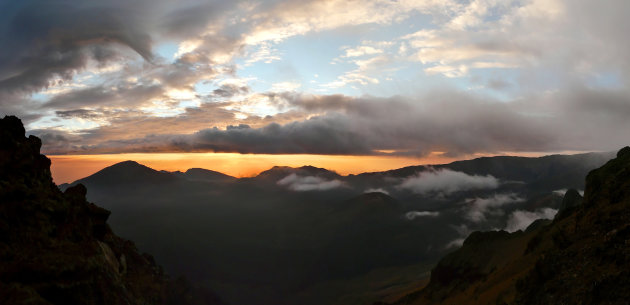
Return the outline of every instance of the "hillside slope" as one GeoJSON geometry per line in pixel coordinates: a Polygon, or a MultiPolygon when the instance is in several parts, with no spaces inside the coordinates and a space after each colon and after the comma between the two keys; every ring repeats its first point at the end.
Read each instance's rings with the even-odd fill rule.
{"type": "Polygon", "coordinates": [[[561,211],[551,224],[546,225],[538,223],[533,224],[524,232],[520,231],[510,234],[506,232],[475,232],[468,237],[460,249],[444,257],[432,271],[430,283],[423,289],[402,298],[394,304],[627,304],[630,299],[630,146],[618,151],[617,157],[598,169],[592,171],[587,175],[585,195],[583,199],[574,191],[568,191],[561,211]]]}
{"type": "Polygon", "coordinates": [[[41,142],[36,136],[25,137],[25,131],[20,120],[15,117],[0,118],[0,304],[80,304],[84,305],[149,304],[220,304],[219,300],[211,293],[198,290],[184,279],[171,280],[154,261],[152,256],[139,253],[132,242],[120,238],[113,233],[107,223],[110,212],[86,201],[86,188],[82,185],[72,186],[62,193],[52,181],[50,173],[50,160],[39,153],[41,142]]]}

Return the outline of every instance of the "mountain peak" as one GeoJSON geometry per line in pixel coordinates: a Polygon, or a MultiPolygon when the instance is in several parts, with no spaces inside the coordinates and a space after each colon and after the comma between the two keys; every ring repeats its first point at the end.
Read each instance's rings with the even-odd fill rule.
{"type": "Polygon", "coordinates": [[[589,206],[600,204],[615,204],[624,201],[630,201],[630,147],[627,146],[618,151],[617,158],[610,160],[603,166],[590,172],[586,178],[586,186],[584,194],[584,202],[589,206]]]}
{"type": "Polygon", "coordinates": [[[630,156],[630,146],[627,146],[619,150],[617,154],[617,158],[628,158],[626,157],[630,156]]]}
{"type": "Polygon", "coordinates": [[[171,182],[177,178],[170,172],[162,172],[158,171],[134,161],[129,160],[114,164],[99,171],[92,175],[74,182],[73,184],[82,183],[89,185],[93,183],[114,184],[126,184],[132,182],[156,183],[171,182]]]}
{"type": "Polygon", "coordinates": [[[196,181],[204,181],[208,182],[219,181],[231,181],[237,178],[222,173],[217,171],[199,168],[191,168],[182,173],[178,174],[182,176],[186,179],[196,181]]]}
{"type": "Polygon", "coordinates": [[[341,176],[333,171],[323,168],[316,167],[308,165],[295,168],[297,167],[281,166],[275,166],[268,170],[264,171],[257,175],[257,177],[266,178],[282,178],[287,175],[294,174],[304,176],[321,176],[329,178],[336,178],[341,176]]]}

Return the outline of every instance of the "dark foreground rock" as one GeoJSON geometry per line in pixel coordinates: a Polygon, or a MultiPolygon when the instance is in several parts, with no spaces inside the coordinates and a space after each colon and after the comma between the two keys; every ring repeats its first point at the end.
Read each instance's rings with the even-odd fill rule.
{"type": "Polygon", "coordinates": [[[113,234],[107,222],[110,212],[86,201],[85,197],[87,190],[83,185],[76,185],[62,193],[53,182],[50,173],[50,160],[40,153],[41,140],[33,136],[26,138],[24,128],[19,118],[8,116],[0,120],[0,304],[80,304],[84,305],[149,304],[221,304],[214,294],[200,290],[184,279],[170,279],[155,262],[152,256],[139,253],[134,244],[113,234]]]}

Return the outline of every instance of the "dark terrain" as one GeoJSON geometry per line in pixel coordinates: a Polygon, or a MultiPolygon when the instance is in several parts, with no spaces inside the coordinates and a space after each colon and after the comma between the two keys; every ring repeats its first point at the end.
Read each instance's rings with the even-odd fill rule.
{"type": "Polygon", "coordinates": [[[456,248],[471,231],[507,228],[512,214],[521,210],[535,214],[547,208],[554,212],[561,207],[563,189],[584,189],[584,175],[614,156],[608,152],[575,155],[556,155],[537,158],[511,157],[490,157],[433,166],[416,166],[383,172],[343,176],[329,170],[307,166],[299,168],[275,167],[252,178],[235,178],[204,169],[192,169],[185,172],[157,171],[132,161],[118,163],[62,188],[81,183],[88,187],[88,199],[113,211],[110,223],[116,232],[137,242],[140,249],[154,254],[171,274],[184,274],[192,280],[212,289],[229,302],[235,304],[367,304],[377,300],[392,301],[411,291],[428,278],[430,269],[442,256],[456,248]],[[497,186],[419,192],[401,186],[409,179],[425,173],[443,174],[447,170],[469,180],[496,179],[497,186]],[[292,177],[304,184],[284,183],[292,177]],[[419,217],[406,217],[411,212],[418,212],[419,217]]]}
{"type": "Polygon", "coordinates": [[[619,151],[616,158],[587,175],[584,199],[574,190],[570,190],[565,194],[561,209],[553,221],[536,221],[526,230],[510,234],[504,231],[475,232],[466,239],[462,248],[444,257],[432,271],[430,281],[424,289],[410,294],[391,304],[598,304],[628,304],[630,299],[630,146],[619,151]]]}
{"type": "Polygon", "coordinates": [[[621,149],[616,158],[583,179],[589,171],[604,164],[612,154],[600,153],[535,158],[491,157],[434,166],[418,166],[383,172],[341,176],[329,170],[307,166],[299,168],[275,167],[252,178],[236,178],[205,169],[191,169],[185,172],[160,172],[131,161],[116,164],[69,185],[55,186],[50,175],[50,161],[38,152],[42,143],[35,137],[25,138],[22,124],[16,117],[5,117],[0,124],[0,304],[221,304],[220,298],[232,304],[369,304],[378,300],[396,304],[601,304],[622,304],[628,298],[628,210],[630,203],[630,148],[621,149]],[[108,223],[122,236],[137,241],[139,249],[156,255],[141,254],[133,243],[114,234],[108,223]],[[166,274],[187,276],[175,279],[166,274]],[[577,190],[585,189],[584,199],[577,190]],[[165,265],[164,272],[155,260],[165,265]]]}
{"type": "Polygon", "coordinates": [[[25,138],[25,129],[17,117],[6,117],[0,120],[0,304],[15,305],[65,305],[168,304],[199,305],[222,304],[214,293],[199,289],[183,278],[173,279],[166,275],[151,255],[139,253],[133,242],[121,238],[114,234],[107,223],[110,212],[85,200],[86,189],[81,183],[69,188],[62,193],[53,182],[50,173],[50,160],[40,153],[41,141],[36,137],[25,138]]]}

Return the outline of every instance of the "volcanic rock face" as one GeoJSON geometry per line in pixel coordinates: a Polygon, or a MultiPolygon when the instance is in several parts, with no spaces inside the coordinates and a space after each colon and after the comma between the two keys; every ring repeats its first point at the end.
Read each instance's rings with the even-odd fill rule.
{"type": "Polygon", "coordinates": [[[53,182],[50,173],[50,160],[39,153],[41,142],[36,136],[25,137],[25,131],[19,118],[9,116],[0,120],[0,304],[100,304],[104,305],[129,304],[220,304],[212,294],[199,292],[183,279],[172,281],[163,272],[150,255],[139,253],[132,242],[122,239],[113,234],[106,222],[110,212],[86,201],[85,197],[87,190],[83,185],[76,185],[62,193],[53,182]]]}
{"type": "Polygon", "coordinates": [[[584,199],[574,190],[569,190],[565,195],[561,211],[549,225],[542,222],[532,224],[525,232],[476,232],[471,234],[460,249],[444,257],[433,270],[429,284],[423,289],[401,298],[397,304],[627,304],[630,299],[630,146],[619,151],[616,158],[587,175],[584,199]]]}

